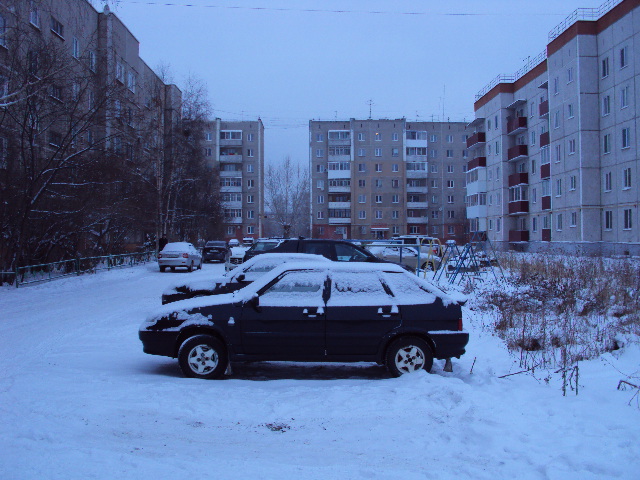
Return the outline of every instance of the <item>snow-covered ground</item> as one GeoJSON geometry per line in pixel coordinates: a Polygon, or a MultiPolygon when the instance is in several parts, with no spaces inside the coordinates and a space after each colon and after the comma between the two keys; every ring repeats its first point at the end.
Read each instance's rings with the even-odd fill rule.
{"type": "Polygon", "coordinates": [[[389,379],[383,367],[367,364],[348,365],[254,364],[237,367],[231,380],[209,381],[182,378],[176,360],[143,354],[137,335],[138,327],[149,312],[160,305],[160,293],[173,281],[223,273],[223,265],[204,265],[202,272],[161,274],[155,264],[67,279],[25,288],[0,287],[0,427],[0,479],[133,479],[138,478],[375,479],[640,479],[640,411],[636,399],[629,405],[633,391],[617,391],[618,380],[639,370],[640,350],[635,345],[580,365],[580,393],[563,397],[557,375],[546,382],[525,374],[497,378],[519,369],[499,340],[475,327],[473,315],[468,311],[465,320],[472,337],[465,357],[454,361],[454,373],[443,373],[443,363],[436,361],[434,372],[389,379]]]}

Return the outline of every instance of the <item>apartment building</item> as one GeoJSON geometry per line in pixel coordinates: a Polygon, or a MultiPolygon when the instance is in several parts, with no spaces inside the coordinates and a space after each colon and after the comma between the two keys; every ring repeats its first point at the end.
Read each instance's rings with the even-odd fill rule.
{"type": "Polygon", "coordinates": [[[208,123],[205,129],[205,138],[203,142],[205,157],[210,165],[214,166],[218,173],[220,182],[220,191],[224,216],[224,235],[226,240],[235,239],[241,240],[246,237],[257,238],[263,236],[264,202],[264,126],[260,119],[253,121],[225,121],[218,118],[208,123]]]}
{"type": "Polygon", "coordinates": [[[404,119],[371,119],[361,120],[353,119],[345,121],[309,121],[309,139],[311,182],[311,215],[312,235],[317,238],[389,239],[395,235],[418,234],[463,242],[465,237],[465,174],[467,166],[467,130],[464,122],[414,122],[404,119]]]}
{"type": "Polygon", "coordinates": [[[636,51],[640,35],[640,0],[612,0],[595,9],[579,9],[550,32],[546,49],[513,75],[500,75],[478,93],[475,102],[475,120],[468,125],[471,132],[467,144],[470,154],[467,176],[467,213],[470,231],[487,232],[488,238],[503,248],[530,251],[563,251],[571,253],[640,255],[640,233],[638,211],[640,192],[638,188],[640,124],[637,117],[640,94],[636,84],[640,67],[640,51],[636,51]]]}

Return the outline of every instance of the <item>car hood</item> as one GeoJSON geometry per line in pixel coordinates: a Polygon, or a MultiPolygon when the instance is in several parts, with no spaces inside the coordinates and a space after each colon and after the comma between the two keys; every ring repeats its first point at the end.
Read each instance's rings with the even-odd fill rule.
{"type": "Polygon", "coordinates": [[[172,293],[180,292],[195,291],[212,289],[217,284],[226,284],[230,278],[219,274],[219,276],[210,277],[206,279],[199,279],[177,283],[167,287],[164,291],[162,295],[174,294],[172,293]]]}

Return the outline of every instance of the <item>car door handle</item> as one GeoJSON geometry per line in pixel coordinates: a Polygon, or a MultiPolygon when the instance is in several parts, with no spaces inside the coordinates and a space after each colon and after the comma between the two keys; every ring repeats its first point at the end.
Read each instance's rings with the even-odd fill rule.
{"type": "Polygon", "coordinates": [[[381,307],[379,307],[378,310],[377,314],[380,316],[387,318],[398,314],[398,311],[393,311],[395,310],[390,307],[386,311],[381,307]]]}
{"type": "Polygon", "coordinates": [[[317,316],[317,310],[304,308],[302,313],[306,316],[312,318],[318,317],[317,316]]]}

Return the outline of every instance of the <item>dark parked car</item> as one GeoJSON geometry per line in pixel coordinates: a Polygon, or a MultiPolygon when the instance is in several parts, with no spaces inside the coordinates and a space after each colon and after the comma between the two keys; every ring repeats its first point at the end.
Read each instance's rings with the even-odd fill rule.
{"type": "Polygon", "coordinates": [[[195,297],[231,293],[244,287],[278,266],[287,262],[304,262],[308,264],[319,262],[329,263],[331,261],[319,255],[299,254],[277,254],[264,257],[254,258],[244,263],[225,274],[208,278],[182,282],[167,288],[162,295],[162,304],[164,304],[195,297]]]}
{"type": "Polygon", "coordinates": [[[278,246],[282,241],[282,239],[259,239],[245,252],[244,259],[244,263],[257,255],[264,253],[278,246]]]}
{"type": "Polygon", "coordinates": [[[229,247],[225,241],[208,241],[205,245],[203,249],[203,261],[206,262],[214,262],[212,261],[224,262],[229,251],[229,247]]]}
{"type": "Polygon", "coordinates": [[[391,264],[338,263],[310,265],[298,263],[289,263],[277,267],[248,286],[231,294],[195,298],[167,305],[147,319],[140,327],[139,335],[145,353],[177,358],[184,375],[197,378],[220,378],[230,362],[253,361],[375,362],[386,365],[390,373],[395,376],[422,370],[430,371],[434,358],[446,359],[464,354],[469,335],[463,331],[461,302],[445,294],[426,281],[408,273],[399,266],[391,264]]]}
{"type": "Polygon", "coordinates": [[[321,255],[333,261],[346,262],[358,262],[389,263],[384,260],[377,257],[365,249],[352,243],[340,240],[318,239],[304,239],[291,239],[285,240],[276,247],[264,253],[308,253],[321,255]]]}

